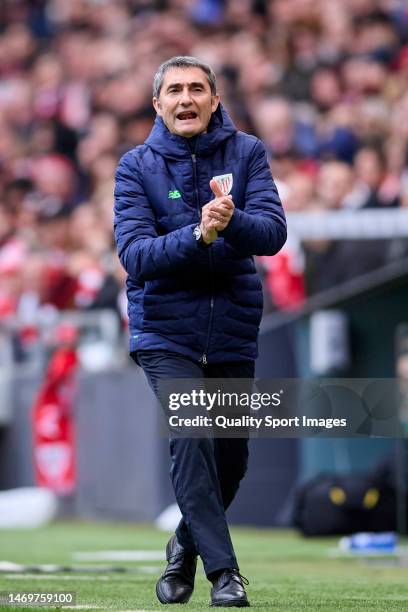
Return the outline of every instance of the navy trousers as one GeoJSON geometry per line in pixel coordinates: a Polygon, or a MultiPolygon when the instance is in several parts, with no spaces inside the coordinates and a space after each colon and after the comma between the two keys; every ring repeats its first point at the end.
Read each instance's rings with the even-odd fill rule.
{"type": "MultiPolygon", "coordinates": [[[[247,468],[248,458],[248,442],[246,438],[223,439],[201,438],[170,438],[171,469],[170,473],[177,502],[183,517],[178,526],[176,532],[179,542],[187,551],[200,555],[207,575],[222,569],[231,568],[239,569],[231,540],[225,515],[225,511],[232,502],[247,468]]],[[[208,378],[245,378],[252,379],[254,375],[254,361],[202,365],[176,353],[164,351],[139,351],[133,358],[140,364],[144,371],[150,386],[157,396],[157,383],[160,379],[179,378],[201,379],[208,378]]]]}

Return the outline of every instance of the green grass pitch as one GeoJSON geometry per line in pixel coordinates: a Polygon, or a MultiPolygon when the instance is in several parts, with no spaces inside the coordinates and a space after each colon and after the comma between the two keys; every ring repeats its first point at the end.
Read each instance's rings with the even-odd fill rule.
{"type": "MultiPolygon", "coordinates": [[[[258,610],[326,612],[342,610],[349,612],[408,610],[408,568],[378,563],[370,563],[362,559],[329,557],[329,550],[336,547],[338,538],[304,539],[290,531],[283,531],[234,528],[231,532],[242,572],[250,581],[247,591],[252,607],[258,610]]],[[[0,560],[26,564],[49,564],[121,566],[130,569],[125,572],[44,574],[22,574],[0,573],[0,591],[73,591],[77,593],[76,609],[128,611],[145,610],[166,610],[155,598],[155,583],[165,563],[161,561],[78,561],[72,556],[75,552],[111,550],[129,550],[158,551],[163,550],[169,536],[148,526],[121,524],[70,523],[66,522],[35,530],[0,530],[0,560]]],[[[189,603],[182,608],[186,611],[208,609],[210,584],[206,579],[199,562],[196,589],[189,603]]],[[[30,610],[54,610],[58,608],[38,607],[30,610]]],[[[0,609],[9,610],[13,608],[0,605],[0,609]]],[[[15,606],[14,610],[29,609],[15,606]]]]}

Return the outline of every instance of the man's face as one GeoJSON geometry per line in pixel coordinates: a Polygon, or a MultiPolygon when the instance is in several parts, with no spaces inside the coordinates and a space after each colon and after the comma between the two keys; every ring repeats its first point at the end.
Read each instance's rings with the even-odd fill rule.
{"type": "Polygon", "coordinates": [[[153,105],[158,115],[162,117],[163,121],[170,132],[188,138],[206,131],[212,114],[217,108],[219,101],[219,95],[211,95],[211,91],[206,74],[199,67],[187,67],[179,68],[175,67],[167,70],[164,76],[163,84],[158,98],[153,98],[153,105]]]}

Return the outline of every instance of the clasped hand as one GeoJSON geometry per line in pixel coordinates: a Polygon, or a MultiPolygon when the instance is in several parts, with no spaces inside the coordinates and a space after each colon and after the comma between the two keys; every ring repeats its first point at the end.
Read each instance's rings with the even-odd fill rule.
{"type": "Polygon", "coordinates": [[[218,235],[218,231],[224,230],[227,226],[234,212],[234,204],[230,195],[225,196],[220,189],[216,181],[213,178],[210,182],[210,186],[215,196],[216,197],[202,208],[202,217],[200,227],[202,233],[202,237],[205,243],[210,244],[215,241],[218,235]]]}

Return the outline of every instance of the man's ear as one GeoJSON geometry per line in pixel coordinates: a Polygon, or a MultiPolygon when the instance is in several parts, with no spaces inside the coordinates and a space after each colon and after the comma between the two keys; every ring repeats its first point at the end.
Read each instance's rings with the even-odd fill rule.
{"type": "Polygon", "coordinates": [[[211,108],[212,112],[215,112],[219,104],[220,100],[220,96],[217,94],[216,94],[211,97],[211,108]]]}
{"type": "Polygon", "coordinates": [[[162,115],[161,111],[161,107],[159,99],[155,97],[153,97],[153,101],[152,99],[154,110],[155,108],[156,113],[160,116],[162,115]]]}

